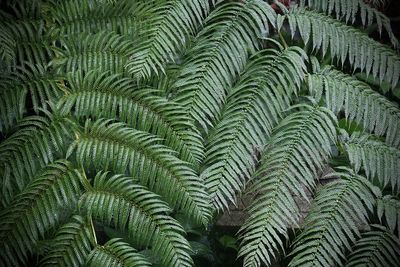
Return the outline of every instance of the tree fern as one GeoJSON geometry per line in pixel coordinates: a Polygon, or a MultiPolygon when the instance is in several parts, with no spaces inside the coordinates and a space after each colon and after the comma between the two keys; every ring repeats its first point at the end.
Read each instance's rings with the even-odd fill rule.
{"type": "Polygon", "coordinates": [[[347,75],[329,67],[325,67],[320,71],[309,76],[307,80],[310,92],[317,100],[324,99],[325,105],[335,113],[338,113],[343,110],[347,119],[355,121],[371,132],[379,136],[386,135],[386,142],[391,146],[399,147],[400,141],[397,137],[399,133],[400,126],[400,111],[397,105],[381,95],[372,90],[368,85],[351,76],[347,75]]]}
{"type": "Polygon", "coordinates": [[[208,206],[208,198],[200,179],[192,169],[184,162],[175,157],[172,150],[158,143],[159,138],[153,135],[126,127],[121,123],[112,123],[108,120],[99,120],[93,123],[86,121],[85,131],[81,136],[78,132],[76,141],[70,148],[77,147],[76,152],[76,160],[88,169],[93,165],[96,170],[109,169],[119,173],[125,173],[126,171],[131,175],[138,178],[141,182],[152,190],[166,198],[174,207],[178,208],[195,219],[196,221],[205,225],[207,224],[210,216],[210,210],[208,206]]]}
{"type": "Polygon", "coordinates": [[[117,239],[111,239],[103,246],[98,245],[90,254],[87,260],[87,266],[95,267],[101,265],[116,267],[129,266],[137,267],[148,266],[152,265],[140,254],[128,244],[117,239]]]}
{"type": "MultiPolygon", "coordinates": [[[[360,0],[346,1],[348,0],[333,0],[329,1],[325,0],[320,1],[308,0],[301,0],[301,5],[308,6],[331,15],[335,13],[337,19],[343,18],[345,22],[351,22],[355,24],[356,18],[361,18],[361,21],[364,26],[370,26],[374,23],[376,23],[381,34],[383,27],[387,33],[394,47],[398,47],[398,41],[395,36],[391,28],[390,21],[385,15],[369,5],[366,1],[360,0]]],[[[385,2],[383,1],[374,1],[377,2],[385,2]]]]}
{"type": "Polygon", "coordinates": [[[264,33],[269,32],[264,21],[269,20],[272,24],[275,19],[275,14],[271,7],[260,1],[245,1],[245,3],[227,3],[216,8],[205,21],[206,25],[199,33],[196,37],[196,44],[188,53],[188,58],[183,64],[182,68],[176,75],[176,81],[172,86],[174,91],[177,91],[174,100],[187,107],[189,114],[201,125],[204,130],[208,130],[213,125],[216,116],[220,114],[221,110],[221,104],[225,101],[226,95],[225,88],[232,85],[235,75],[243,70],[248,54],[247,50],[253,51],[259,47],[258,42],[258,38],[264,33]]]}
{"type": "Polygon", "coordinates": [[[377,230],[365,233],[356,243],[353,250],[344,266],[396,266],[399,262],[395,259],[398,259],[400,255],[400,243],[399,239],[394,236],[383,229],[377,229],[377,230]]]}
{"type": "Polygon", "coordinates": [[[133,84],[131,79],[122,77],[118,74],[112,74],[109,72],[101,72],[96,70],[88,72],[83,78],[81,73],[71,73],[68,78],[69,88],[65,88],[65,94],[60,100],[58,104],[62,114],[69,114],[71,111],[77,118],[116,118],[128,124],[132,127],[143,131],[147,131],[157,135],[164,139],[164,143],[180,153],[180,158],[196,165],[203,159],[203,147],[202,138],[191,122],[192,121],[181,106],[163,97],[156,96],[157,91],[150,88],[138,88],[133,84]]]}
{"type": "Polygon", "coordinates": [[[400,161],[400,150],[393,148],[378,140],[374,140],[372,136],[368,135],[363,135],[356,131],[351,137],[344,135],[343,138],[343,142],[346,149],[346,153],[348,154],[350,163],[352,164],[357,173],[362,167],[367,177],[371,179],[377,178],[383,188],[390,183],[391,188],[396,192],[400,191],[398,178],[400,173],[399,173],[398,168],[400,161]]]}
{"type": "Polygon", "coordinates": [[[79,204],[81,208],[85,209],[87,213],[103,222],[107,225],[115,225],[118,229],[127,230],[130,236],[134,237],[137,244],[145,247],[151,245],[154,252],[161,252],[159,255],[164,266],[191,266],[192,260],[189,255],[190,247],[186,239],[182,237],[183,230],[179,224],[172,218],[165,214],[171,211],[168,206],[158,198],[155,194],[148,191],[143,187],[136,184],[134,179],[130,177],[124,177],[120,175],[113,176],[107,179],[107,173],[99,173],[94,179],[94,184],[93,189],[88,190],[82,197],[79,204]]]}
{"type": "Polygon", "coordinates": [[[389,231],[393,233],[395,233],[395,232],[397,228],[398,236],[400,236],[400,201],[396,198],[390,195],[386,195],[386,196],[376,199],[376,208],[378,217],[380,222],[383,224],[387,225],[389,231]]]}
{"type": "Polygon", "coordinates": [[[7,208],[2,211],[0,215],[2,224],[0,229],[1,239],[0,248],[2,265],[17,265],[25,262],[29,252],[31,252],[36,242],[52,227],[61,220],[63,216],[75,207],[76,203],[76,196],[82,189],[82,176],[78,171],[72,168],[70,163],[65,161],[58,161],[47,166],[26,188],[23,192],[17,195],[7,208]]]}
{"type": "Polygon", "coordinates": [[[280,52],[270,49],[256,54],[250,61],[236,86],[230,90],[220,120],[209,135],[206,156],[204,163],[206,167],[201,174],[206,180],[206,185],[217,208],[228,207],[228,201],[235,202],[235,193],[243,189],[245,183],[255,168],[254,153],[264,145],[265,141],[271,130],[277,123],[281,116],[281,112],[289,106],[285,93],[291,94],[297,90],[304,75],[303,57],[305,58],[304,52],[296,47],[280,52]],[[291,77],[290,80],[280,78],[283,72],[285,77],[291,77]],[[256,81],[253,77],[258,77],[256,81]],[[283,64],[286,68],[282,69],[283,64]]]}
{"type": "Polygon", "coordinates": [[[368,37],[368,35],[350,26],[348,26],[334,19],[315,12],[302,9],[293,9],[278,21],[282,22],[285,18],[289,23],[292,37],[298,29],[301,36],[306,44],[311,42],[313,50],[321,51],[324,54],[328,53],[338,61],[343,64],[349,62],[352,67],[359,70],[364,71],[368,74],[372,73],[373,77],[378,77],[380,81],[388,81],[394,88],[399,81],[400,65],[400,58],[398,54],[386,46],[368,37]]]}
{"type": "Polygon", "coordinates": [[[223,258],[218,251],[209,252],[220,247],[219,230],[211,225],[246,192],[254,199],[246,211],[248,215],[238,234],[238,264],[257,267],[282,261],[291,266],[395,266],[400,260],[398,196],[400,191],[398,178],[400,113],[397,105],[400,64],[397,41],[387,16],[376,9],[388,1],[338,0],[307,1],[219,0],[84,0],[4,0],[0,6],[0,208],[0,266],[46,265],[51,266],[192,266],[204,261],[211,266],[210,258],[223,258]],[[297,199],[311,202],[311,209],[306,216],[297,199]],[[335,167],[339,172],[319,180],[321,173],[335,167]],[[381,33],[388,44],[377,41],[381,33]]]}
{"type": "Polygon", "coordinates": [[[342,173],[336,173],[331,175],[338,175],[342,178],[325,186],[318,192],[310,211],[303,224],[305,228],[295,241],[294,248],[292,252],[293,258],[288,266],[300,266],[304,265],[317,266],[328,266],[343,265],[344,253],[345,248],[349,249],[356,239],[360,234],[357,224],[366,224],[367,211],[372,209],[372,200],[374,196],[374,188],[367,180],[348,169],[342,169],[342,173]]]}
{"type": "Polygon", "coordinates": [[[299,210],[291,193],[307,197],[304,189],[311,189],[315,186],[314,179],[331,152],[331,143],[335,141],[336,135],[334,126],[335,120],[330,112],[324,108],[304,106],[304,109],[290,115],[277,126],[270,140],[266,145],[260,168],[257,171],[255,184],[251,190],[260,194],[249,209],[250,216],[240,230],[242,245],[239,255],[245,255],[244,266],[259,266],[263,261],[266,265],[271,263],[271,254],[284,247],[280,236],[286,236],[287,222],[297,225],[299,218],[299,210]]]}
{"type": "Polygon", "coordinates": [[[95,235],[93,232],[91,222],[88,220],[79,216],[74,216],[70,222],[60,227],[51,243],[49,251],[40,264],[43,266],[53,266],[57,265],[74,266],[82,265],[85,261],[95,244],[95,235]]]}

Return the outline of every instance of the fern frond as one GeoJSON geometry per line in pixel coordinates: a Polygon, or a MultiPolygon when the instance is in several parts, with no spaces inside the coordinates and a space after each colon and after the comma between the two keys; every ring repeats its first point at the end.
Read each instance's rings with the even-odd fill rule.
{"type": "Polygon", "coordinates": [[[49,35],[67,36],[71,36],[83,33],[97,33],[105,30],[109,32],[115,32],[136,39],[140,26],[141,21],[146,19],[145,15],[152,15],[146,12],[153,5],[149,5],[150,1],[141,1],[119,0],[113,3],[100,0],[89,1],[69,0],[67,1],[54,1],[51,5],[49,13],[52,14],[51,18],[54,24],[49,30],[49,35]]]}
{"type": "Polygon", "coordinates": [[[124,67],[130,56],[133,52],[134,42],[121,35],[117,34],[114,32],[102,32],[94,34],[83,34],[75,36],[70,36],[63,38],[61,38],[62,42],[61,48],[54,48],[55,52],[55,57],[51,60],[50,64],[55,68],[58,73],[66,73],[78,70],[85,72],[87,72],[93,69],[98,69],[102,71],[110,71],[113,73],[124,73],[124,67]]]}
{"type": "Polygon", "coordinates": [[[95,237],[92,229],[91,222],[75,214],[70,222],[61,226],[57,231],[56,235],[51,241],[50,249],[49,251],[42,260],[40,266],[82,266],[85,262],[89,254],[95,246],[95,237]]]}
{"type": "Polygon", "coordinates": [[[382,33],[382,29],[383,27],[388,34],[393,46],[397,48],[399,44],[392,30],[389,18],[382,13],[376,9],[372,7],[363,0],[301,0],[301,6],[307,6],[311,8],[328,14],[329,15],[335,14],[337,20],[343,19],[346,23],[350,22],[354,24],[356,22],[356,18],[360,18],[362,25],[366,26],[370,26],[374,23],[376,23],[378,27],[379,33],[382,33]]]}
{"type": "Polygon", "coordinates": [[[107,177],[107,173],[98,173],[94,179],[94,184],[93,188],[83,195],[80,201],[80,207],[97,219],[106,225],[113,226],[120,230],[126,230],[138,245],[144,247],[151,246],[151,249],[160,257],[163,266],[192,266],[192,260],[189,255],[190,246],[186,239],[182,236],[184,232],[183,228],[171,216],[165,215],[171,211],[167,204],[160,200],[158,196],[148,190],[144,187],[136,184],[133,178],[120,175],[115,175],[111,177],[107,177]]]}
{"type": "Polygon", "coordinates": [[[289,95],[298,90],[305,71],[304,59],[307,57],[302,49],[292,47],[282,51],[270,49],[259,52],[251,58],[244,72],[240,75],[241,79],[234,88],[230,89],[220,120],[208,136],[207,152],[204,163],[205,168],[200,175],[205,179],[207,190],[211,195],[214,206],[219,209],[228,208],[228,201],[235,203],[235,192],[242,190],[246,181],[254,171],[255,167],[254,153],[264,145],[272,129],[280,121],[282,111],[289,107],[289,95]],[[287,79],[280,79],[287,76],[287,79]]]}
{"type": "Polygon", "coordinates": [[[26,111],[25,100],[27,96],[27,90],[15,90],[15,79],[10,73],[6,72],[4,73],[0,73],[0,133],[7,133],[18,121],[22,119],[26,111]]]}
{"type": "Polygon", "coordinates": [[[4,48],[8,55],[7,60],[9,62],[11,61],[13,65],[21,64],[25,62],[29,62],[32,64],[46,64],[50,58],[54,55],[50,43],[51,39],[46,34],[44,20],[14,20],[8,20],[1,23],[1,28],[3,31],[0,35],[3,41],[2,44],[6,45],[4,48]]]}
{"type": "Polygon", "coordinates": [[[385,196],[381,198],[377,198],[376,203],[376,207],[377,213],[379,220],[383,226],[385,223],[390,231],[390,232],[394,233],[397,227],[398,235],[400,238],[400,200],[399,200],[395,198],[390,195],[385,196]]]}
{"type": "Polygon", "coordinates": [[[59,117],[55,114],[47,117],[37,116],[28,117],[22,120],[19,124],[16,132],[0,144],[0,169],[2,189],[1,200],[3,205],[9,203],[15,194],[22,191],[27,183],[29,183],[40,169],[58,158],[64,158],[67,146],[73,139],[71,130],[77,127],[75,123],[67,118],[59,117]]]}
{"type": "Polygon", "coordinates": [[[108,120],[103,119],[93,123],[87,122],[85,128],[85,133],[79,134],[75,143],[71,148],[76,145],[77,149],[76,153],[77,162],[88,168],[93,165],[96,170],[111,169],[119,173],[128,173],[134,177],[137,177],[141,183],[149,187],[149,189],[164,197],[174,208],[181,209],[184,213],[203,225],[207,225],[210,218],[209,196],[206,192],[201,180],[188,164],[175,157],[176,152],[164,146],[159,144],[159,138],[145,132],[135,130],[127,127],[122,123],[112,123],[108,120]]]}
{"type": "Polygon", "coordinates": [[[26,188],[23,192],[16,196],[11,204],[0,213],[0,262],[2,266],[14,266],[24,262],[27,257],[31,252],[38,239],[43,236],[46,231],[56,226],[56,224],[74,208],[81,193],[82,176],[77,170],[73,169],[70,163],[66,161],[57,161],[52,164],[48,165],[26,188]]]}
{"type": "Polygon", "coordinates": [[[363,233],[361,238],[357,241],[353,249],[353,252],[349,255],[344,267],[358,266],[363,267],[371,266],[375,267],[388,266],[397,266],[399,262],[400,256],[400,240],[392,234],[384,229],[383,227],[380,227],[376,230],[370,231],[363,233]]]}
{"type": "Polygon", "coordinates": [[[368,76],[371,72],[374,78],[378,77],[380,81],[387,81],[393,88],[398,84],[400,73],[400,57],[395,51],[384,45],[368,37],[368,35],[353,27],[344,24],[334,19],[322,14],[298,8],[293,8],[290,12],[279,19],[281,23],[286,19],[289,23],[290,29],[292,36],[299,30],[300,36],[307,45],[311,41],[313,50],[320,51],[324,54],[330,52],[331,56],[343,64],[348,62],[353,68],[361,71],[365,71],[368,76]]]}
{"type": "Polygon", "coordinates": [[[318,191],[310,210],[303,223],[303,229],[300,235],[295,239],[293,251],[290,253],[294,256],[288,266],[330,266],[343,265],[345,257],[345,249],[350,250],[352,245],[360,234],[358,227],[361,224],[367,224],[368,210],[372,211],[373,200],[375,197],[375,190],[372,184],[364,177],[357,175],[350,169],[342,167],[339,173],[334,173],[329,176],[339,176],[341,178],[324,186],[318,191]]]}
{"type": "Polygon", "coordinates": [[[174,55],[188,42],[188,36],[195,33],[205,17],[210,12],[210,4],[208,0],[188,0],[184,1],[168,0],[156,7],[152,17],[148,17],[147,20],[150,25],[147,29],[140,34],[140,41],[133,54],[131,60],[127,63],[126,67],[129,73],[139,80],[145,80],[154,74],[158,76],[159,71],[164,72],[165,65],[169,59],[173,59],[174,55]]]}
{"type": "Polygon", "coordinates": [[[282,236],[287,236],[286,231],[289,223],[297,226],[300,210],[294,199],[293,195],[303,196],[307,200],[305,189],[312,189],[315,185],[314,179],[331,153],[331,144],[335,142],[336,136],[335,125],[337,120],[327,109],[320,107],[301,106],[304,109],[293,113],[283,120],[275,129],[270,141],[266,145],[260,166],[256,173],[255,183],[252,192],[261,194],[249,208],[250,217],[245,222],[239,231],[241,242],[239,256],[244,256],[244,266],[259,266],[263,264],[270,264],[273,256],[283,245],[282,236]]]}
{"type": "Polygon", "coordinates": [[[188,56],[176,76],[176,80],[171,90],[177,92],[173,99],[187,108],[188,112],[201,126],[206,131],[212,126],[216,118],[220,115],[221,109],[226,97],[226,89],[232,86],[237,74],[243,70],[250,52],[255,52],[260,46],[259,36],[268,32],[267,21],[274,25],[275,21],[275,13],[269,5],[259,0],[234,2],[227,3],[215,9],[205,21],[206,27],[198,34],[194,47],[187,52],[188,56]]]}
{"type": "Polygon", "coordinates": [[[379,136],[386,135],[386,143],[399,148],[400,146],[400,140],[398,137],[400,134],[400,111],[398,106],[380,94],[374,91],[366,84],[349,75],[348,75],[329,67],[325,67],[320,71],[314,74],[309,75],[307,79],[310,92],[318,101],[323,97],[326,106],[336,114],[343,110],[345,114],[346,119],[354,120],[369,131],[379,136]]]}
{"type": "Polygon", "coordinates": [[[63,114],[72,114],[79,118],[102,118],[117,119],[126,123],[130,126],[136,129],[149,132],[163,138],[162,142],[178,152],[181,159],[190,162],[197,166],[203,158],[204,149],[203,142],[201,135],[193,125],[193,121],[179,104],[161,97],[155,95],[156,91],[149,88],[140,89],[134,86],[131,79],[121,77],[121,75],[104,72],[95,71],[90,72],[82,78],[81,72],[75,72],[68,76],[68,80],[69,86],[66,90],[65,96],[60,99],[58,106],[63,114]]]}
{"type": "Polygon", "coordinates": [[[400,166],[400,150],[387,145],[383,142],[376,140],[373,136],[366,134],[361,134],[360,132],[356,132],[350,136],[342,135],[342,138],[345,150],[354,169],[357,173],[361,168],[364,170],[365,174],[370,180],[377,179],[382,187],[382,190],[389,182],[394,192],[400,192],[400,172],[398,167],[400,166]]]}
{"type": "Polygon", "coordinates": [[[151,263],[148,262],[144,256],[139,253],[133,248],[128,244],[124,242],[117,238],[109,240],[104,246],[97,246],[90,254],[87,260],[86,266],[91,267],[105,266],[112,267],[120,267],[127,266],[138,267],[142,267],[151,266],[151,263]]]}

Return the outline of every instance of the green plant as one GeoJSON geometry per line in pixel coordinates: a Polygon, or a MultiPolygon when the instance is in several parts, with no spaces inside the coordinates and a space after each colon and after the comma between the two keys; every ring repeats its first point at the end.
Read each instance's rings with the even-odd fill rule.
{"type": "Polygon", "coordinates": [[[339,0],[303,1],[289,8],[279,2],[269,3],[259,0],[234,1],[208,0],[35,0],[25,1],[9,0],[2,4],[0,31],[0,129],[3,139],[0,145],[1,208],[0,217],[0,265],[126,266],[192,266],[194,257],[208,246],[186,237],[186,231],[196,236],[198,227],[206,232],[217,217],[244,192],[257,195],[249,208],[249,217],[239,231],[239,254],[244,266],[269,265],[282,258],[291,266],[396,266],[400,261],[400,171],[400,111],[397,104],[400,64],[397,40],[391,29],[390,20],[374,7],[388,1],[339,0]],[[311,208],[303,223],[295,195],[311,201],[311,208]],[[319,187],[318,179],[330,164],[335,170],[326,177],[336,177],[335,181],[319,187]],[[387,45],[372,39],[367,32],[375,27],[389,41],[387,45]],[[115,238],[110,229],[115,230],[123,239],[115,238]],[[290,228],[299,228],[293,235],[290,228]]]}

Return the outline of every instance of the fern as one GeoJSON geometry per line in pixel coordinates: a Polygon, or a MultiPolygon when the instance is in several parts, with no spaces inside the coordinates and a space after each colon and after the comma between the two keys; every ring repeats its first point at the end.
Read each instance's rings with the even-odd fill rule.
{"type": "Polygon", "coordinates": [[[164,266],[191,266],[192,260],[189,255],[190,247],[187,241],[182,236],[183,230],[179,224],[172,218],[166,215],[170,211],[169,207],[154,194],[148,191],[143,187],[136,184],[133,178],[117,175],[113,176],[107,179],[107,173],[98,173],[94,179],[94,184],[93,188],[83,195],[80,201],[80,207],[85,209],[87,213],[103,222],[107,225],[113,225],[122,230],[126,229],[131,237],[135,237],[135,241],[142,246],[146,246],[151,245],[155,252],[163,252],[159,254],[164,266]]]}
{"type": "Polygon", "coordinates": [[[305,1],[288,1],[168,0],[6,0],[1,3],[0,20],[0,266],[26,266],[34,264],[48,266],[193,266],[203,250],[210,252],[216,238],[213,223],[245,194],[250,194],[253,199],[246,211],[248,215],[238,233],[238,256],[245,266],[259,267],[282,261],[292,266],[390,266],[400,262],[399,223],[399,181],[400,111],[396,103],[400,66],[398,42],[384,13],[378,11],[386,1],[340,0],[305,1]],[[389,38],[391,46],[382,43],[367,34],[376,32],[389,38]],[[311,202],[311,210],[305,216],[297,200],[311,202]],[[339,170],[320,180],[321,173],[333,167],[339,170]]]}
{"type": "Polygon", "coordinates": [[[283,247],[281,236],[286,236],[287,222],[297,225],[299,218],[299,209],[290,191],[307,198],[304,187],[310,189],[315,188],[314,179],[317,175],[318,169],[322,168],[324,162],[331,153],[331,144],[335,139],[335,120],[330,112],[324,108],[304,106],[303,109],[288,116],[276,127],[275,131],[265,148],[265,153],[262,158],[261,165],[257,171],[255,184],[251,190],[261,195],[252,204],[249,210],[250,216],[239,231],[241,237],[242,245],[238,255],[245,255],[244,266],[259,266],[263,261],[266,265],[271,263],[270,252],[273,256],[275,251],[283,247]],[[269,250],[270,254],[262,253],[269,250]]]}
{"type": "Polygon", "coordinates": [[[400,129],[400,111],[397,105],[374,91],[366,84],[358,80],[351,76],[347,75],[329,67],[325,67],[316,73],[309,76],[307,80],[310,93],[315,97],[317,101],[323,98],[326,106],[336,114],[343,110],[345,114],[345,118],[349,120],[353,120],[358,123],[371,132],[379,136],[386,135],[386,142],[391,146],[399,147],[400,141],[397,137],[400,129]]]}
{"type": "Polygon", "coordinates": [[[367,224],[367,211],[372,209],[372,200],[374,196],[374,190],[372,184],[362,177],[357,175],[348,169],[344,168],[342,172],[333,174],[342,177],[337,181],[329,184],[324,187],[318,192],[310,212],[305,219],[304,224],[304,229],[295,241],[294,248],[292,252],[293,258],[288,266],[300,266],[304,265],[317,266],[328,266],[343,265],[344,253],[343,248],[350,249],[352,245],[360,234],[357,224],[367,224]]]}
{"type": "Polygon", "coordinates": [[[131,247],[127,243],[123,242],[118,239],[111,239],[103,246],[97,246],[90,254],[87,261],[87,266],[96,267],[94,266],[104,265],[112,267],[123,266],[131,266],[135,267],[148,266],[152,265],[140,254],[136,252],[136,250],[131,247]]]}
{"type": "Polygon", "coordinates": [[[248,54],[247,50],[255,51],[259,46],[258,39],[262,33],[267,33],[268,29],[264,24],[265,19],[274,24],[275,18],[275,14],[271,7],[260,1],[247,1],[244,3],[227,3],[215,9],[205,21],[206,25],[202,31],[196,36],[196,44],[188,53],[188,58],[183,64],[182,68],[176,75],[176,80],[171,89],[177,92],[174,100],[187,107],[189,113],[201,126],[206,131],[212,126],[215,121],[215,117],[219,115],[221,111],[221,104],[225,101],[226,93],[224,89],[228,86],[232,86],[235,75],[243,70],[248,54]]]}
{"type": "Polygon", "coordinates": [[[70,222],[60,227],[52,241],[49,251],[42,261],[40,266],[53,266],[58,265],[75,266],[82,265],[85,261],[95,244],[95,237],[90,222],[79,216],[74,216],[70,222]],[[79,250],[75,249],[79,247],[79,250]]]}
{"type": "Polygon", "coordinates": [[[382,187],[383,188],[390,183],[392,190],[399,192],[400,190],[398,178],[400,173],[398,171],[398,165],[400,162],[400,152],[399,150],[389,146],[382,142],[375,140],[369,135],[362,135],[357,132],[350,137],[343,135],[343,142],[346,149],[346,153],[348,154],[350,163],[354,166],[355,171],[359,172],[360,168],[362,167],[367,177],[371,179],[371,180],[376,177],[379,181],[382,187]]]}
{"type": "Polygon", "coordinates": [[[1,262],[3,266],[25,263],[28,253],[32,251],[34,246],[38,240],[44,236],[45,232],[62,219],[62,217],[76,206],[76,195],[81,192],[83,179],[80,173],[76,170],[71,168],[71,163],[64,161],[58,161],[47,166],[26,188],[22,193],[18,194],[8,207],[1,212],[0,217],[2,222],[0,230],[1,236],[1,262]]]}
{"type": "Polygon", "coordinates": [[[311,42],[313,50],[321,51],[324,56],[329,52],[331,56],[337,59],[337,61],[343,64],[349,62],[352,67],[359,70],[364,71],[368,74],[372,73],[373,77],[378,77],[380,81],[386,81],[391,84],[394,89],[399,80],[400,66],[400,57],[396,52],[376,41],[368,37],[368,35],[350,26],[348,26],[334,19],[315,12],[302,9],[293,9],[279,20],[281,24],[285,20],[289,21],[291,33],[293,37],[297,29],[306,44],[311,42]]]}
{"type": "MultiPolygon", "coordinates": [[[[388,34],[393,46],[396,48],[398,47],[398,41],[395,36],[391,28],[390,21],[386,16],[366,3],[366,1],[360,0],[346,1],[348,0],[336,0],[330,1],[324,0],[320,1],[306,0],[301,0],[301,6],[308,6],[314,9],[322,11],[330,15],[335,14],[337,19],[343,18],[346,23],[349,22],[355,23],[356,18],[360,18],[363,25],[366,26],[370,26],[374,23],[376,23],[378,27],[379,33],[381,33],[383,27],[388,34]]],[[[374,1],[377,2],[385,2],[383,1],[374,1]]]]}
{"type": "Polygon", "coordinates": [[[227,200],[234,202],[235,192],[242,190],[246,181],[254,170],[255,166],[253,156],[256,150],[261,148],[265,142],[265,137],[269,135],[271,130],[280,118],[280,113],[288,107],[288,101],[282,91],[283,87],[289,92],[299,86],[303,76],[304,66],[302,62],[305,56],[301,50],[294,47],[280,53],[275,50],[264,50],[253,57],[243,73],[241,79],[235,87],[230,90],[220,121],[209,135],[206,156],[204,163],[206,167],[201,174],[206,180],[206,184],[216,207],[222,208],[228,206],[227,200]],[[293,77],[294,82],[290,80],[279,80],[280,72],[284,72],[286,77],[293,77]],[[289,61],[292,65],[287,64],[288,68],[283,70],[279,67],[289,61]],[[277,85],[281,90],[275,89],[277,85]],[[256,81],[253,77],[259,77],[256,81]]]}
{"type": "Polygon", "coordinates": [[[379,220],[382,224],[385,222],[387,226],[389,231],[393,233],[395,232],[397,227],[398,235],[399,237],[400,235],[400,201],[397,199],[389,195],[377,199],[376,202],[376,210],[379,220]]]}
{"type": "Polygon", "coordinates": [[[85,168],[89,168],[93,165],[95,169],[100,170],[108,168],[118,173],[124,173],[127,171],[131,175],[140,179],[141,183],[147,186],[155,192],[163,196],[175,207],[181,209],[198,222],[207,225],[210,215],[210,210],[208,206],[208,198],[200,179],[192,169],[184,162],[175,157],[173,151],[167,147],[157,144],[159,138],[145,132],[141,132],[127,127],[120,123],[112,123],[108,120],[99,120],[93,123],[86,121],[85,131],[82,136],[78,134],[76,142],[70,148],[70,150],[76,146],[76,160],[82,164],[85,168]]]}
{"type": "Polygon", "coordinates": [[[400,255],[400,240],[383,229],[379,229],[374,231],[368,232],[362,235],[362,236],[356,243],[354,247],[354,251],[349,255],[349,259],[344,266],[396,266],[399,262],[395,259],[398,259],[400,255]]]}

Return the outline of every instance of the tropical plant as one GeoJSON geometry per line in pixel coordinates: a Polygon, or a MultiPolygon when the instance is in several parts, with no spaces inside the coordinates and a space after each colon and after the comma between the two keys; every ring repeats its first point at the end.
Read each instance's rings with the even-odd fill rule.
{"type": "Polygon", "coordinates": [[[400,66],[399,45],[388,18],[375,8],[388,1],[335,0],[270,1],[254,0],[233,1],[212,0],[8,0],[1,4],[0,21],[0,130],[2,138],[0,145],[0,266],[43,266],[192,266],[202,244],[193,242],[187,234],[194,227],[207,233],[218,216],[237,203],[237,197],[244,193],[253,194],[255,199],[248,209],[249,216],[238,232],[239,258],[245,266],[260,266],[283,260],[290,266],[395,266],[400,263],[400,110],[398,106],[400,66]],[[297,197],[311,201],[311,209],[303,221],[297,197]],[[323,172],[334,181],[323,185],[319,181],[323,172]],[[382,36],[382,42],[370,37],[376,29],[382,36]]]}

